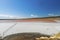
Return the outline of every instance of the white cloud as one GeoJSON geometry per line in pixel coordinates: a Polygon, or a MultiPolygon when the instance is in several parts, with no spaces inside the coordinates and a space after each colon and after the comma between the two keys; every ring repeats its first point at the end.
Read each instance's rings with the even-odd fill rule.
{"type": "Polygon", "coordinates": [[[28,17],[24,17],[12,15],[2,14],[0,14],[0,19],[7,19],[5,18],[10,19],[18,19],[22,18],[26,18],[28,17]]]}
{"type": "Polygon", "coordinates": [[[14,17],[14,16],[2,14],[0,14],[0,17],[10,17],[10,18],[14,17]]]}
{"type": "Polygon", "coordinates": [[[48,16],[55,16],[52,14],[48,14],[48,16]]]}
{"type": "Polygon", "coordinates": [[[31,14],[31,17],[38,17],[38,15],[31,14]]]}
{"type": "Polygon", "coordinates": [[[48,14],[48,16],[58,16],[60,15],[54,14],[48,14]]]}
{"type": "Polygon", "coordinates": [[[17,16],[9,15],[4,14],[0,14],[0,18],[19,18],[17,16]]]}

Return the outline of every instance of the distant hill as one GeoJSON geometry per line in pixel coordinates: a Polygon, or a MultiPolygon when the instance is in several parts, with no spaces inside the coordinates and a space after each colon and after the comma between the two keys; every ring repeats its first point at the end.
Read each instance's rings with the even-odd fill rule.
{"type": "Polygon", "coordinates": [[[60,16],[50,16],[48,17],[44,17],[47,18],[60,18],[60,16]]]}
{"type": "Polygon", "coordinates": [[[21,19],[19,20],[30,19],[44,19],[48,18],[46,19],[50,18],[48,19],[53,18],[59,18],[60,20],[60,16],[51,16],[47,17],[40,17],[28,18],[20,18],[14,19],[16,18],[10,19],[0,19],[1,20],[18,20],[21,19]]]}
{"type": "Polygon", "coordinates": [[[33,18],[25,18],[13,19],[0,19],[0,22],[60,22],[60,16],[50,16],[48,17],[39,17],[35,18],[37,17],[33,18]]]}

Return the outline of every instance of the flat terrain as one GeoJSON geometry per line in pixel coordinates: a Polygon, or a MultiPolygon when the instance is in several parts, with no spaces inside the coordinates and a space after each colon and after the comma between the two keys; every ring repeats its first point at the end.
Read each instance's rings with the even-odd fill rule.
{"type": "MultiPolygon", "coordinates": [[[[6,36],[7,38],[8,35],[16,34],[12,37],[15,37],[10,39],[11,40],[20,40],[20,36],[19,35],[15,35],[19,33],[21,33],[26,32],[24,33],[31,32],[41,33],[42,35],[40,35],[41,37],[43,34],[47,35],[45,34],[50,35],[52,35],[56,33],[60,32],[60,18],[27,18],[25,19],[0,19],[0,33],[4,38],[6,36]],[[3,35],[4,33],[4,36],[3,35]]],[[[28,35],[26,34],[24,38],[22,35],[22,39],[25,40],[23,39],[29,40],[25,38],[28,38],[26,37],[30,38],[33,38],[34,36],[39,37],[40,36],[33,35],[32,34],[31,37],[29,36],[31,35],[28,35]],[[26,36],[26,35],[27,35],[28,36],[26,36]]],[[[11,36],[6,39],[4,40],[8,40],[11,36]]]]}
{"type": "Polygon", "coordinates": [[[58,22],[59,21],[60,23],[60,17],[58,18],[29,18],[17,19],[0,19],[0,22],[58,22]]]}

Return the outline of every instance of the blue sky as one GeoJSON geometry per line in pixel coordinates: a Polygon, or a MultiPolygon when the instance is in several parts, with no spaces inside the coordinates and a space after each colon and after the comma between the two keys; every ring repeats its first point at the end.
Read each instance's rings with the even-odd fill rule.
{"type": "Polygon", "coordinates": [[[5,17],[12,17],[10,18],[15,17],[43,17],[50,16],[54,16],[58,15],[59,17],[60,13],[60,0],[0,0],[0,18],[5,17]]]}

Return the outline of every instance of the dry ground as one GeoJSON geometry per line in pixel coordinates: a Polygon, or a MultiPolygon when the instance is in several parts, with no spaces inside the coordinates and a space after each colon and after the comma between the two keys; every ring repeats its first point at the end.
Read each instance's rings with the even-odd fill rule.
{"type": "Polygon", "coordinates": [[[50,37],[50,35],[46,35],[38,33],[17,33],[19,34],[14,34],[4,37],[4,40],[37,40],[34,38],[38,38],[42,36],[46,37],[50,37]]]}

